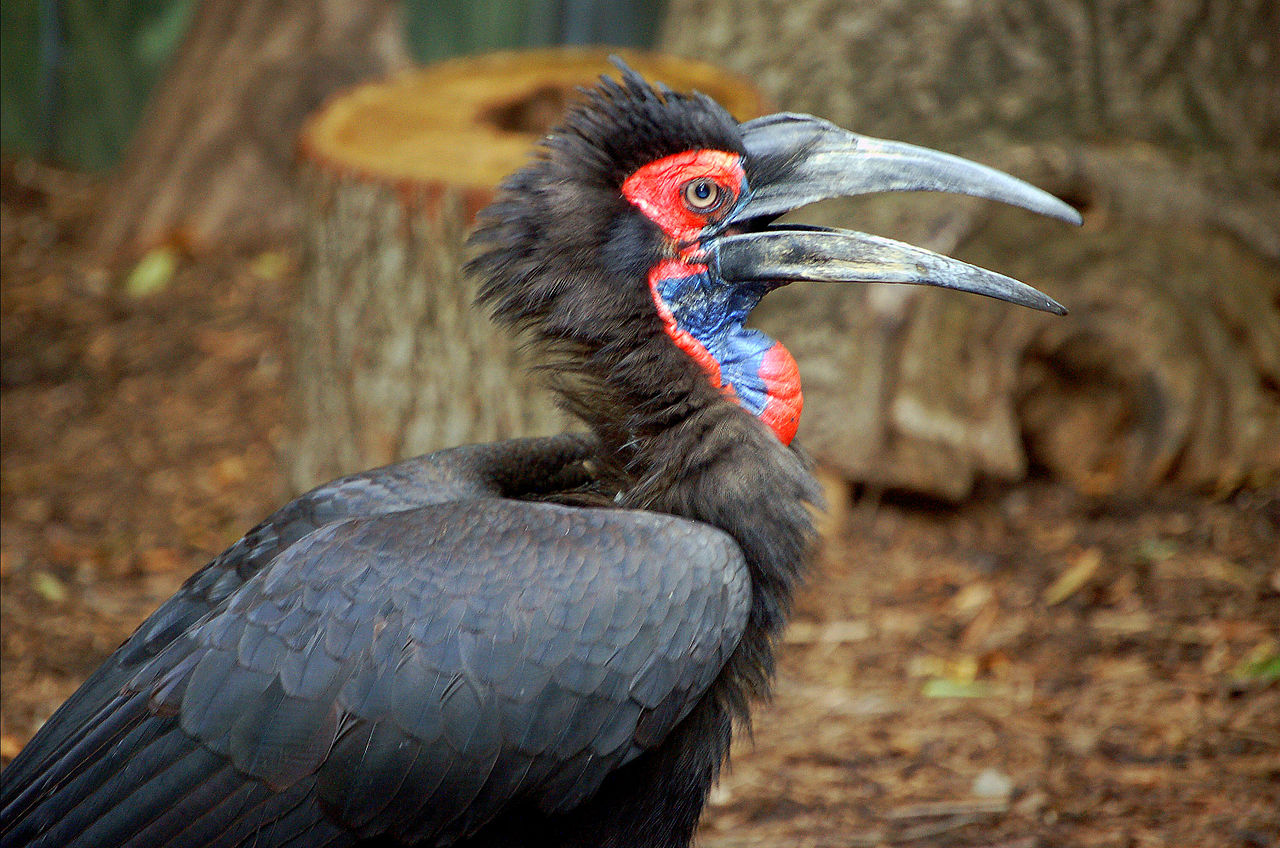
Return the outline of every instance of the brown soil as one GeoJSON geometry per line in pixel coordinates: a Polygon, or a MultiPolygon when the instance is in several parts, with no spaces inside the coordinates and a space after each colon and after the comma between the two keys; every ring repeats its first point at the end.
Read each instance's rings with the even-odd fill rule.
{"type": "MultiPolygon", "coordinates": [[[[991,491],[958,508],[858,492],[850,509],[839,514],[786,641],[774,704],[758,709],[753,739],[743,738],[713,799],[700,842],[706,846],[1273,846],[1280,833],[1280,491],[1243,491],[1217,501],[1169,493],[1135,502],[1095,501],[1046,480],[991,491]]],[[[286,326],[295,280],[290,252],[181,259],[177,273],[155,294],[130,295],[122,279],[86,267],[82,233],[94,202],[93,187],[70,175],[12,161],[2,170],[3,524],[0,531],[3,643],[0,755],[6,763],[50,712],[181,580],[285,498],[279,459],[290,431],[286,326]]]]}

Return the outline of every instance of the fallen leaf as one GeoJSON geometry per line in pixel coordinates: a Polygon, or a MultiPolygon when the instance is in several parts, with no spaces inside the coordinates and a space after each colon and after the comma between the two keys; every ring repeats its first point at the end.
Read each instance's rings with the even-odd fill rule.
{"type": "Polygon", "coordinates": [[[165,546],[159,546],[142,551],[139,555],[139,564],[142,571],[148,574],[160,574],[172,572],[184,563],[180,554],[173,548],[165,546]]]}
{"type": "Polygon", "coordinates": [[[1095,610],[1089,619],[1089,623],[1092,628],[1116,636],[1126,636],[1146,633],[1152,630],[1156,623],[1155,617],[1143,610],[1138,610],[1130,612],[1106,610],[1095,610]]]}
{"type": "Polygon", "coordinates": [[[866,620],[846,620],[821,623],[801,621],[792,623],[784,635],[784,642],[791,644],[847,644],[867,640],[871,635],[871,626],[866,620]]]}
{"type": "Polygon", "coordinates": [[[0,736],[0,758],[6,760],[10,760],[17,756],[23,747],[21,742],[14,736],[10,734],[4,734],[0,736]]]}
{"type": "Polygon", "coordinates": [[[1087,549],[1077,556],[1075,562],[1062,573],[1045,591],[1044,598],[1046,605],[1052,606],[1064,601],[1086,584],[1098,569],[1102,562],[1102,554],[1099,548],[1093,547],[1087,549]]]}
{"type": "Polygon", "coordinates": [[[1157,564],[1173,557],[1178,553],[1178,545],[1170,539],[1149,538],[1143,540],[1138,547],[1138,556],[1148,564],[1157,564]]]}
{"type": "Polygon", "coordinates": [[[292,264],[289,254],[283,250],[269,250],[258,254],[250,263],[249,267],[253,274],[265,281],[274,281],[285,275],[289,271],[292,264]]]}
{"type": "Polygon", "coordinates": [[[218,460],[211,469],[213,479],[219,487],[229,487],[243,482],[249,476],[242,457],[231,455],[218,460]]]}
{"type": "Polygon", "coordinates": [[[975,778],[970,792],[977,797],[992,798],[1002,798],[1006,799],[1010,797],[1014,788],[1014,782],[1009,776],[994,768],[987,767],[975,778]]]}
{"type": "Polygon", "coordinates": [[[1256,576],[1247,569],[1223,557],[1210,554],[1203,563],[1203,572],[1206,578],[1235,586],[1242,589],[1251,589],[1256,583],[1256,576]]]}
{"type": "Polygon", "coordinates": [[[67,591],[63,583],[54,575],[46,571],[38,571],[32,577],[32,588],[44,599],[52,603],[60,603],[66,599],[67,591]]]}
{"type": "Polygon", "coordinates": [[[1230,675],[1238,683],[1268,685],[1280,680],[1280,651],[1274,643],[1265,642],[1258,645],[1231,670],[1230,675]]]}
{"type": "Polygon", "coordinates": [[[951,605],[957,615],[963,619],[970,620],[978,614],[988,603],[993,597],[993,592],[990,586],[983,582],[974,582],[962,588],[951,601],[951,605]]]}
{"type": "Polygon", "coordinates": [[[938,699],[951,698],[978,698],[987,697],[992,694],[992,687],[983,681],[948,678],[933,678],[925,682],[921,692],[925,697],[938,699]]]}
{"type": "Polygon", "coordinates": [[[131,297],[140,298],[154,294],[168,287],[176,273],[179,262],[179,253],[175,248],[168,246],[153,248],[134,266],[125,283],[125,290],[131,297]]]}

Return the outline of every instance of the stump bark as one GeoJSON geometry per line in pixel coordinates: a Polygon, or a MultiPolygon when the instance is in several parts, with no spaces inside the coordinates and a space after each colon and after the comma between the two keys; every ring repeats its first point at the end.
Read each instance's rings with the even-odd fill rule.
{"type": "Polygon", "coordinates": [[[661,43],[666,50],[706,58],[751,76],[779,107],[818,114],[856,131],[945,149],[1017,174],[1078,204],[1086,213],[1083,232],[955,196],[883,196],[816,209],[804,219],[897,237],[1015,276],[1049,292],[1073,311],[1066,319],[1053,319],[978,299],[904,287],[781,292],[763,303],[758,321],[794,351],[805,379],[806,411],[798,437],[820,460],[855,480],[952,499],[966,496],[981,477],[1016,481],[1036,466],[1093,494],[1141,493],[1164,483],[1213,492],[1280,482],[1280,40],[1280,5],[1252,0],[1100,0],[1093,2],[1022,0],[932,5],[909,0],[849,4],[828,0],[673,0],[661,43]]]}
{"type": "MultiPolygon", "coordinates": [[[[611,70],[605,51],[561,49],[458,59],[357,87],[333,98],[304,126],[299,145],[303,191],[305,260],[294,336],[295,376],[301,420],[289,461],[289,483],[298,491],[338,475],[456,444],[562,431],[568,421],[537,382],[519,345],[473,304],[477,286],[462,275],[465,236],[477,212],[490,200],[499,181],[522,164],[582,86],[611,70]]],[[[626,61],[646,76],[677,88],[703,90],[744,120],[764,112],[757,90],[745,81],[698,61],[624,52],[626,61]]]]}

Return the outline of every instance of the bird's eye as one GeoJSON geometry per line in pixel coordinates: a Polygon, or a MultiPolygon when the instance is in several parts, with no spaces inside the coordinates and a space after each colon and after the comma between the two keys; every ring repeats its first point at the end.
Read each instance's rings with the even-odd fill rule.
{"type": "Polygon", "coordinates": [[[713,180],[706,178],[699,178],[686,183],[683,188],[683,198],[686,205],[690,210],[699,213],[709,212],[721,205],[728,193],[725,189],[713,180]]]}

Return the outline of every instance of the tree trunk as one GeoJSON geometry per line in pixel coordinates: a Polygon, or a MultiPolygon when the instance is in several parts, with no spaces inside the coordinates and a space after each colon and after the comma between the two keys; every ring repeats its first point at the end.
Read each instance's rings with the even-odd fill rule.
{"type": "MultiPolygon", "coordinates": [[[[518,346],[473,305],[475,285],[461,274],[465,236],[477,211],[488,202],[501,179],[525,163],[535,143],[556,121],[576,88],[611,70],[604,51],[554,50],[459,59],[357,87],[333,99],[306,124],[300,141],[304,188],[306,254],[294,344],[301,424],[290,460],[290,482],[298,491],[336,475],[455,444],[562,431],[568,423],[545,390],[538,387],[518,346]]],[[[704,90],[745,119],[763,110],[753,87],[704,64],[649,55],[626,54],[633,67],[674,87],[704,90]]]]}
{"type": "Polygon", "coordinates": [[[1280,6],[1260,0],[1058,2],[1035,0],[929,4],[905,0],[851,4],[822,0],[673,0],[662,43],[673,52],[699,55],[751,75],[782,108],[816,113],[857,131],[942,148],[1011,171],[1071,200],[1086,211],[1083,232],[962,197],[888,196],[830,205],[807,216],[814,222],[855,227],[921,244],[1018,277],[1050,292],[1073,311],[1062,320],[970,298],[898,286],[781,293],[764,302],[759,320],[795,351],[805,377],[806,413],[799,437],[820,459],[858,480],[950,498],[964,497],[981,476],[1017,481],[1036,465],[1093,493],[1140,492],[1166,482],[1213,491],[1273,483],[1280,474],[1280,144],[1280,6]]]}
{"type": "Polygon", "coordinates": [[[106,195],[110,200],[93,236],[104,259],[133,255],[157,243],[172,240],[196,247],[222,241],[259,241],[293,231],[299,210],[291,185],[293,145],[302,120],[333,91],[407,62],[401,38],[400,3],[390,0],[373,0],[356,4],[324,0],[203,0],[168,72],[154,94],[138,132],[106,195]]]}

